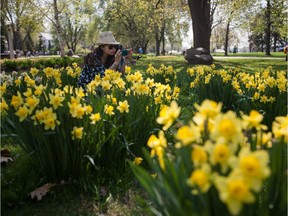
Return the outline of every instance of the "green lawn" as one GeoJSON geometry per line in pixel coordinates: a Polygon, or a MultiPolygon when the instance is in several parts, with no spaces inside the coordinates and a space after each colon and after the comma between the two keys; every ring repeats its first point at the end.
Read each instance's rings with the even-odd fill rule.
{"type": "MultiPolygon", "coordinates": [[[[240,71],[252,73],[260,71],[272,65],[272,70],[282,70],[287,71],[287,63],[284,58],[257,58],[253,59],[249,58],[242,59],[244,58],[215,58],[213,63],[216,65],[216,69],[233,69],[240,68],[240,71]]],[[[189,65],[183,56],[165,56],[155,57],[149,56],[146,58],[141,58],[132,68],[136,70],[142,71],[146,71],[148,64],[152,63],[154,67],[158,68],[162,64],[167,65],[165,66],[171,65],[178,71],[185,71],[194,65],[189,65]]]]}

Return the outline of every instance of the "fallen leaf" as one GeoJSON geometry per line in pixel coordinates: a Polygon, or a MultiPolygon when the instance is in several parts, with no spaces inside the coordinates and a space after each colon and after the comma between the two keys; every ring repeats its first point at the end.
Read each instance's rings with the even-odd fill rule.
{"type": "Polygon", "coordinates": [[[48,183],[46,184],[45,184],[42,186],[29,193],[32,199],[36,196],[38,201],[42,199],[50,189],[56,185],[57,184],[48,183]]]}

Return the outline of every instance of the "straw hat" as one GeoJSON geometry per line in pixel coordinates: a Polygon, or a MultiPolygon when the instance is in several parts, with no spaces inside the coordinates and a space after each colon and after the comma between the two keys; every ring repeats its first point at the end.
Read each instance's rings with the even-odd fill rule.
{"type": "Polygon", "coordinates": [[[96,44],[100,45],[107,44],[117,45],[121,43],[117,41],[116,41],[111,31],[106,31],[108,32],[101,32],[97,41],[96,44]]]}

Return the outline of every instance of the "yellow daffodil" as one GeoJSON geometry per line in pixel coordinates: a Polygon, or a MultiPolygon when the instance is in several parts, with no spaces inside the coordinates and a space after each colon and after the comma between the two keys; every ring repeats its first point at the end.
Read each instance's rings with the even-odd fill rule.
{"type": "Polygon", "coordinates": [[[112,87],[111,83],[109,81],[105,81],[103,80],[101,84],[103,89],[107,91],[111,89],[112,87]]]}
{"type": "Polygon", "coordinates": [[[49,67],[46,68],[42,70],[44,71],[44,72],[47,77],[53,77],[55,74],[55,72],[53,68],[49,67]]]}
{"type": "Polygon", "coordinates": [[[21,95],[20,92],[17,92],[17,96],[15,95],[12,96],[11,104],[14,108],[15,110],[20,106],[23,104],[23,100],[21,95]]]}
{"type": "Polygon", "coordinates": [[[82,139],[83,133],[83,129],[85,128],[81,127],[75,127],[74,125],[73,130],[71,133],[72,135],[72,140],[78,139],[82,139]]]}
{"type": "Polygon", "coordinates": [[[191,153],[191,159],[195,167],[198,167],[204,164],[208,161],[208,157],[207,153],[203,147],[198,145],[193,145],[193,147],[191,153]]]}
{"type": "Polygon", "coordinates": [[[194,194],[198,194],[198,192],[197,188],[199,189],[201,193],[206,193],[209,189],[211,185],[210,177],[211,169],[209,165],[207,163],[200,168],[199,169],[195,169],[187,180],[187,184],[195,189],[192,190],[193,195],[194,194]]]}
{"type": "Polygon", "coordinates": [[[33,67],[34,68],[30,68],[30,73],[34,76],[38,74],[39,70],[37,68],[33,67]]]}
{"type": "Polygon", "coordinates": [[[276,117],[275,121],[272,124],[272,131],[276,139],[282,140],[280,139],[284,138],[284,140],[287,144],[288,138],[288,115],[284,116],[280,116],[276,117]]]}
{"type": "Polygon", "coordinates": [[[44,124],[44,129],[46,130],[50,130],[48,129],[54,130],[57,124],[58,126],[60,123],[57,119],[57,117],[55,113],[51,113],[47,115],[44,114],[43,122],[44,124]]]}
{"type": "Polygon", "coordinates": [[[193,141],[197,141],[200,137],[200,129],[196,126],[195,126],[193,122],[190,122],[189,126],[186,125],[179,128],[176,134],[176,139],[177,139],[182,142],[183,145],[187,145],[192,143],[193,141]]]}
{"type": "Polygon", "coordinates": [[[239,159],[237,160],[231,160],[230,162],[233,168],[235,169],[239,169],[244,177],[245,177],[251,186],[251,188],[257,192],[259,192],[262,186],[262,181],[267,178],[270,174],[270,170],[268,166],[269,158],[268,152],[264,150],[257,150],[253,152],[252,153],[249,147],[242,147],[242,148],[239,153],[239,159]]]}
{"type": "Polygon", "coordinates": [[[36,124],[41,123],[39,124],[43,123],[44,116],[44,112],[41,110],[36,110],[35,113],[35,115],[30,118],[33,120],[34,120],[34,125],[38,125],[36,124]]]}
{"type": "Polygon", "coordinates": [[[5,100],[4,101],[3,97],[0,103],[0,110],[1,114],[4,110],[8,110],[9,108],[5,100]]]}
{"type": "Polygon", "coordinates": [[[151,155],[152,157],[156,154],[155,153],[157,154],[157,151],[161,148],[166,148],[167,146],[167,141],[166,139],[163,131],[159,131],[158,136],[159,138],[153,134],[149,137],[147,144],[152,150],[151,151],[151,155]]]}
{"type": "Polygon", "coordinates": [[[59,94],[57,94],[53,95],[49,93],[49,100],[50,98],[49,104],[51,104],[55,110],[60,106],[63,106],[62,102],[63,102],[65,98],[59,94]]]}
{"type": "Polygon", "coordinates": [[[121,112],[119,113],[125,113],[123,112],[129,113],[129,105],[127,100],[126,100],[122,102],[120,100],[118,107],[117,105],[117,109],[121,112]]]}
{"type": "Polygon", "coordinates": [[[243,202],[245,204],[250,204],[254,202],[255,202],[255,198],[253,194],[250,190],[249,185],[242,176],[235,172],[232,172],[227,178],[225,177],[215,175],[214,179],[215,185],[218,190],[220,194],[220,199],[227,205],[229,212],[233,215],[238,215],[241,211],[243,206],[243,202]]]}
{"type": "Polygon", "coordinates": [[[219,138],[215,143],[213,143],[209,140],[205,142],[204,148],[206,149],[210,156],[210,161],[212,165],[220,165],[222,174],[223,173],[226,173],[229,167],[229,161],[230,157],[234,155],[234,154],[237,149],[237,145],[228,143],[223,138],[219,138]]]}
{"type": "Polygon", "coordinates": [[[91,124],[96,124],[96,122],[98,122],[101,118],[100,113],[94,113],[96,114],[91,114],[90,118],[91,122],[91,124]]]}
{"type": "Polygon", "coordinates": [[[94,108],[90,105],[85,105],[87,106],[84,106],[85,113],[88,114],[92,113],[93,109],[94,108]]]}
{"type": "Polygon", "coordinates": [[[139,165],[142,163],[143,159],[144,158],[139,157],[135,157],[134,161],[133,162],[134,164],[139,165]]]}
{"type": "Polygon", "coordinates": [[[26,102],[25,104],[28,108],[29,106],[29,114],[31,114],[36,107],[40,102],[40,99],[38,98],[34,95],[31,96],[26,98],[26,102]]]}
{"type": "Polygon", "coordinates": [[[26,119],[29,113],[29,111],[27,107],[25,106],[21,106],[23,107],[19,107],[18,111],[14,114],[17,115],[19,117],[19,121],[21,122],[26,119]]]}
{"type": "Polygon", "coordinates": [[[249,128],[247,129],[256,128],[257,130],[261,129],[266,130],[267,128],[267,126],[259,124],[261,123],[263,119],[263,115],[262,114],[255,110],[251,110],[249,114],[249,116],[242,114],[243,124],[244,122],[244,127],[249,128]]]}
{"type": "Polygon", "coordinates": [[[0,86],[0,96],[2,97],[6,92],[6,82],[4,83],[0,86]]]}
{"type": "Polygon", "coordinates": [[[205,116],[207,118],[213,118],[221,112],[222,103],[217,103],[214,101],[208,100],[204,100],[200,106],[197,104],[194,105],[198,112],[205,116]]]}
{"type": "Polygon", "coordinates": [[[222,137],[228,142],[231,141],[232,143],[236,143],[240,144],[243,140],[242,127],[241,121],[237,118],[235,113],[231,111],[226,112],[228,113],[218,115],[215,119],[215,124],[211,132],[211,137],[215,139],[222,137]]]}
{"type": "Polygon", "coordinates": [[[166,106],[164,106],[161,110],[158,118],[156,119],[157,123],[162,124],[163,126],[163,130],[166,130],[171,127],[171,126],[174,122],[176,118],[177,119],[180,114],[181,108],[177,105],[176,101],[172,101],[170,107],[166,106]]]}
{"type": "Polygon", "coordinates": [[[42,84],[38,86],[34,86],[35,90],[34,89],[34,93],[36,96],[40,96],[45,88],[42,84]]]}
{"type": "Polygon", "coordinates": [[[110,116],[114,115],[115,114],[114,111],[114,107],[110,105],[107,105],[107,103],[104,107],[104,112],[110,116]]]}

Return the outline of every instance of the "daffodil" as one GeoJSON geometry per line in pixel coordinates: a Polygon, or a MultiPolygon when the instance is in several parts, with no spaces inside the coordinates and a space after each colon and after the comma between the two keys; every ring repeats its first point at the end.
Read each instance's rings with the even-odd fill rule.
{"type": "Polygon", "coordinates": [[[127,100],[123,101],[124,102],[120,101],[118,107],[117,105],[117,109],[121,112],[119,113],[125,113],[123,112],[129,113],[129,105],[127,100]]]}
{"type": "Polygon", "coordinates": [[[133,163],[137,165],[140,165],[142,163],[143,159],[144,158],[139,157],[135,157],[134,162],[133,163]]]}
{"type": "Polygon", "coordinates": [[[8,110],[9,108],[5,100],[4,99],[3,97],[0,103],[0,110],[1,114],[4,110],[8,110]]]}
{"type": "Polygon", "coordinates": [[[47,77],[53,77],[55,74],[55,72],[53,68],[49,67],[46,68],[42,70],[44,71],[44,72],[47,77]]]}
{"type": "Polygon", "coordinates": [[[207,163],[208,159],[208,155],[205,149],[201,146],[197,145],[193,145],[193,147],[191,153],[191,159],[195,167],[198,167],[206,163],[207,163]]]}
{"type": "Polygon", "coordinates": [[[44,129],[46,130],[50,130],[48,129],[54,130],[57,124],[58,126],[60,123],[61,122],[57,120],[57,117],[55,113],[53,113],[46,115],[44,114],[43,122],[44,124],[44,129]]]}
{"type": "Polygon", "coordinates": [[[181,108],[177,105],[176,101],[172,101],[170,107],[168,106],[164,106],[161,110],[158,118],[156,119],[157,123],[162,124],[163,126],[163,130],[168,130],[166,129],[170,128],[173,123],[178,117],[180,114],[181,108]]]}
{"type": "Polygon", "coordinates": [[[167,146],[167,141],[165,137],[165,135],[163,131],[159,131],[158,135],[158,139],[153,133],[149,138],[147,144],[151,149],[151,157],[155,157],[153,156],[157,155],[158,159],[160,165],[163,170],[165,169],[164,156],[164,150],[167,146]]]}
{"type": "Polygon", "coordinates": [[[262,129],[265,130],[267,129],[267,126],[260,124],[261,123],[263,119],[263,115],[257,111],[255,110],[251,110],[249,114],[249,116],[242,114],[243,124],[244,122],[244,127],[249,128],[247,129],[256,128],[258,130],[262,129]]]}
{"type": "Polygon", "coordinates": [[[104,112],[110,116],[114,115],[115,114],[114,111],[114,107],[110,105],[107,105],[107,103],[104,107],[104,112]]]}
{"type": "Polygon", "coordinates": [[[91,122],[91,124],[96,124],[96,122],[98,122],[101,118],[100,113],[94,113],[96,114],[91,114],[90,118],[91,122]]]}
{"type": "Polygon", "coordinates": [[[81,127],[75,127],[74,125],[73,130],[71,133],[72,135],[72,140],[78,139],[82,139],[83,133],[83,129],[85,128],[81,127]]]}
{"type": "Polygon", "coordinates": [[[211,169],[209,165],[207,164],[204,165],[200,167],[202,168],[196,169],[195,169],[187,180],[187,184],[192,187],[193,187],[192,193],[194,194],[198,194],[198,190],[202,193],[206,193],[209,189],[211,185],[210,177],[211,173],[211,169]]]}
{"type": "Polygon", "coordinates": [[[231,141],[232,143],[236,143],[240,144],[243,141],[242,126],[241,120],[237,118],[235,113],[231,111],[226,112],[228,113],[223,114],[219,114],[215,119],[215,124],[211,132],[211,137],[216,140],[216,139],[220,137],[224,138],[227,142],[231,141]]]}
{"type": "Polygon", "coordinates": [[[272,124],[272,131],[276,139],[282,140],[280,139],[284,138],[284,140],[287,144],[288,138],[288,115],[284,116],[280,116],[276,117],[275,121],[272,124]]]}
{"type": "Polygon", "coordinates": [[[20,106],[23,104],[23,100],[21,95],[19,91],[17,92],[17,96],[15,95],[12,96],[11,104],[14,108],[15,110],[20,106]]]}
{"type": "Polygon", "coordinates": [[[257,146],[258,148],[262,148],[263,146],[270,147],[268,148],[272,147],[272,133],[270,132],[265,133],[261,131],[258,131],[257,134],[257,146]]]}
{"type": "Polygon", "coordinates": [[[57,94],[53,95],[49,93],[49,97],[50,99],[49,104],[51,104],[55,110],[60,106],[63,106],[62,102],[63,102],[65,98],[59,94],[57,94]]]}
{"type": "Polygon", "coordinates": [[[222,173],[226,173],[228,171],[229,165],[229,160],[234,154],[237,150],[238,145],[227,143],[225,139],[221,138],[219,138],[213,144],[211,140],[206,141],[204,146],[205,150],[209,153],[210,157],[210,161],[212,165],[220,165],[221,171],[222,173]]]}
{"type": "Polygon", "coordinates": [[[0,96],[2,97],[6,92],[6,86],[7,88],[6,83],[7,82],[3,83],[0,87],[0,96]]]}
{"type": "Polygon", "coordinates": [[[33,67],[34,68],[30,68],[30,73],[34,76],[38,74],[39,70],[37,68],[33,67]]]}
{"type": "Polygon", "coordinates": [[[209,100],[205,99],[200,106],[197,104],[194,105],[198,112],[200,113],[207,118],[213,118],[221,112],[222,103],[216,103],[215,101],[209,100]]]}
{"type": "Polygon", "coordinates": [[[252,153],[249,147],[242,147],[242,148],[239,153],[238,159],[237,160],[235,159],[230,161],[231,166],[235,169],[239,169],[244,177],[245,177],[251,186],[251,187],[254,191],[259,192],[262,186],[262,181],[267,178],[270,174],[270,170],[268,166],[269,158],[268,152],[264,150],[257,150],[253,152],[252,153]]]}
{"type": "Polygon", "coordinates": [[[181,141],[182,144],[185,145],[191,144],[193,141],[197,141],[200,137],[200,129],[192,122],[190,122],[189,126],[185,125],[179,128],[176,134],[176,139],[180,141],[181,141]]]}
{"type": "Polygon", "coordinates": [[[35,89],[34,92],[35,95],[40,96],[45,88],[42,84],[38,86],[34,86],[35,89]]]}
{"type": "Polygon", "coordinates": [[[19,117],[19,121],[21,122],[26,119],[29,113],[29,111],[27,107],[26,106],[22,106],[21,108],[20,106],[18,110],[15,114],[19,117]]]}
{"type": "Polygon", "coordinates": [[[159,131],[158,136],[159,138],[153,134],[149,137],[147,144],[152,150],[151,151],[151,155],[152,157],[156,154],[155,153],[157,154],[157,151],[161,148],[166,148],[167,146],[167,141],[166,139],[163,131],[159,131]]]}
{"type": "Polygon", "coordinates": [[[103,89],[107,91],[111,89],[112,88],[112,84],[108,81],[102,81],[102,83],[101,84],[103,89]]]}
{"type": "Polygon", "coordinates": [[[253,194],[250,190],[249,183],[248,185],[244,178],[237,172],[232,172],[228,177],[224,177],[215,175],[214,177],[214,181],[215,185],[219,192],[221,201],[222,201],[227,205],[229,212],[233,215],[238,215],[241,211],[243,207],[243,204],[250,204],[254,202],[255,202],[255,198],[253,194]]]}
{"type": "Polygon", "coordinates": [[[29,114],[31,114],[36,107],[40,102],[40,99],[38,98],[34,95],[31,96],[27,98],[26,97],[26,102],[25,104],[28,108],[29,106],[29,114]]]}

